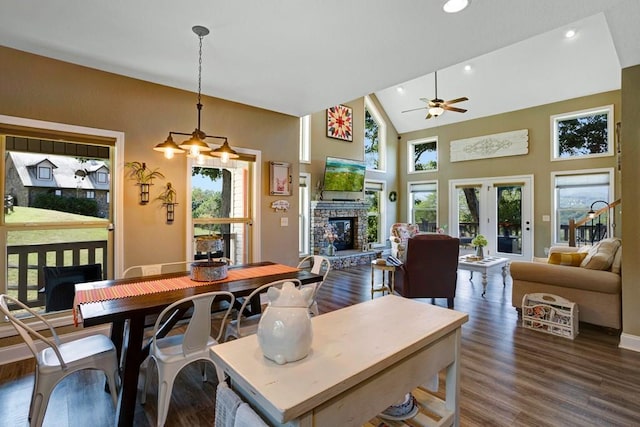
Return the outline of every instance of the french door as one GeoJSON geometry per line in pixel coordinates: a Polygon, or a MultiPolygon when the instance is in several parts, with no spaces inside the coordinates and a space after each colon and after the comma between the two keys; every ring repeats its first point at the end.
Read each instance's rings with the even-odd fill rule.
{"type": "Polygon", "coordinates": [[[485,255],[492,255],[514,259],[531,259],[533,251],[532,187],[534,182],[532,176],[509,176],[511,177],[484,178],[469,180],[450,180],[450,234],[460,238],[463,246],[472,247],[471,240],[480,233],[487,238],[488,244],[485,250],[485,255]]]}

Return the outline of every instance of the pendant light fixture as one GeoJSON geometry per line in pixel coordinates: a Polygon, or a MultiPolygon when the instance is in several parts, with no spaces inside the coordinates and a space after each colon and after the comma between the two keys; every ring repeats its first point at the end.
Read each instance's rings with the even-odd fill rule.
{"type": "Polygon", "coordinates": [[[169,159],[173,157],[174,153],[182,153],[187,152],[187,156],[196,158],[200,164],[203,158],[203,153],[208,153],[215,157],[220,157],[224,163],[229,159],[234,159],[239,157],[237,153],[228,145],[228,137],[207,135],[201,130],[201,114],[202,106],[201,99],[202,53],[202,41],[205,36],[209,34],[209,30],[205,27],[201,26],[193,26],[192,31],[198,36],[199,42],[198,69],[198,85],[197,120],[197,128],[191,133],[187,133],[171,131],[165,141],[155,146],[153,150],[164,152],[165,157],[169,159]],[[220,147],[214,150],[204,141],[207,138],[224,139],[224,144],[220,147]],[[190,137],[178,145],[173,140],[173,135],[185,135],[190,137]]]}

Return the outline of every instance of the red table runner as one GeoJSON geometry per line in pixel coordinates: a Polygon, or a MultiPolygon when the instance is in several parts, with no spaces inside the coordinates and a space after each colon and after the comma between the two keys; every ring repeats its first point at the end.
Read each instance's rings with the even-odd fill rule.
{"type": "Polygon", "coordinates": [[[266,276],[300,271],[298,268],[280,264],[274,264],[263,266],[228,270],[228,276],[224,279],[216,281],[207,281],[203,282],[191,280],[189,276],[139,282],[108,287],[77,291],[75,295],[75,306],[80,304],[104,301],[175,290],[207,285],[214,283],[223,283],[236,280],[266,276]]]}

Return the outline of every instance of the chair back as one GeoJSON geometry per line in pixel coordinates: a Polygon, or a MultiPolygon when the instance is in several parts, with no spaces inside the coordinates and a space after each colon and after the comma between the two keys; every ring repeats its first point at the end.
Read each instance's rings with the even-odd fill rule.
{"type": "Polygon", "coordinates": [[[451,298],[455,296],[459,250],[459,239],[443,234],[419,234],[408,240],[407,246],[406,259],[396,275],[395,289],[403,296],[414,298],[451,298]]]}
{"type": "MultiPolygon", "coordinates": [[[[183,339],[182,346],[183,354],[186,356],[196,352],[201,351],[206,347],[211,333],[211,307],[216,299],[223,299],[228,301],[228,306],[224,313],[221,323],[220,330],[215,340],[219,343],[223,332],[224,326],[235,301],[235,298],[232,293],[225,291],[216,291],[192,296],[184,298],[173,303],[164,309],[158,317],[154,326],[153,336],[155,336],[164,323],[178,307],[187,304],[192,304],[193,310],[183,339]]],[[[152,345],[156,345],[156,340],[153,340],[152,345]]]]}
{"type": "Polygon", "coordinates": [[[50,322],[38,313],[33,310],[20,301],[8,295],[0,294],[0,311],[4,316],[6,321],[10,321],[38,362],[38,350],[34,342],[34,338],[41,341],[53,350],[59,360],[62,369],[66,369],[66,365],[59,350],[58,346],[60,342],[59,338],[50,322]],[[27,312],[42,322],[49,330],[52,338],[46,337],[29,326],[10,311],[8,307],[8,302],[27,312]]]}
{"type": "Polygon", "coordinates": [[[297,267],[301,269],[310,268],[309,271],[314,274],[322,275],[324,279],[320,282],[301,286],[303,288],[313,286],[314,290],[311,305],[314,305],[318,291],[324,282],[331,269],[331,264],[328,258],[318,255],[311,255],[302,259],[299,263],[297,267]]]}
{"type": "MultiPolygon", "coordinates": [[[[254,298],[260,298],[260,294],[267,291],[267,289],[274,286],[278,287],[282,287],[285,282],[292,282],[296,287],[300,287],[301,283],[299,279],[284,279],[272,282],[263,285],[257,288],[248,295],[244,300],[238,312],[236,320],[236,329],[238,337],[243,336],[241,332],[241,321],[244,316],[245,311],[247,307],[254,298]]],[[[259,314],[256,313],[251,316],[253,318],[259,314]]]]}
{"type": "Polygon", "coordinates": [[[43,267],[45,299],[45,308],[47,312],[52,311],[63,310],[72,308],[75,294],[75,284],[79,283],[103,280],[102,269],[102,265],[98,263],[85,265],[67,266],[43,267]]]}
{"type": "Polygon", "coordinates": [[[392,246],[392,256],[402,260],[404,260],[408,240],[419,233],[419,227],[417,224],[401,223],[394,223],[390,228],[390,235],[389,239],[392,246]]]}

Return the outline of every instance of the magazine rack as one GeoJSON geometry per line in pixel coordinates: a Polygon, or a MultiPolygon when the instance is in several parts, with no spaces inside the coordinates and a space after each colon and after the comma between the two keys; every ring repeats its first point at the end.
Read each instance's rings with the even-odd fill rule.
{"type": "Polygon", "coordinates": [[[544,293],[524,294],[522,305],[522,309],[523,327],[532,329],[567,338],[574,339],[578,332],[578,305],[564,298],[555,295],[544,293]]]}

